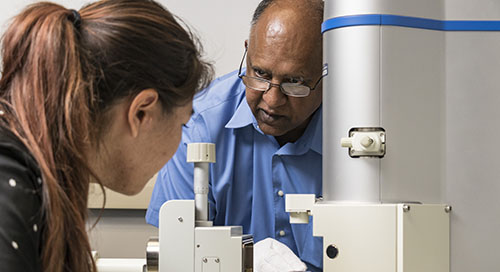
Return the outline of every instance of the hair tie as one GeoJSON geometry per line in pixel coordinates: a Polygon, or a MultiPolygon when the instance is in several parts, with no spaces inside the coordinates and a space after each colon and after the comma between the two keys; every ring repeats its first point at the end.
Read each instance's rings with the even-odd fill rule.
{"type": "Polygon", "coordinates": [[[70,10],[72,13],[69,17],[73,24],[76,28],[79,28],[81,24],[81,17],[78,11],[74,10],[75,9],[70,9],[70,10]]]}

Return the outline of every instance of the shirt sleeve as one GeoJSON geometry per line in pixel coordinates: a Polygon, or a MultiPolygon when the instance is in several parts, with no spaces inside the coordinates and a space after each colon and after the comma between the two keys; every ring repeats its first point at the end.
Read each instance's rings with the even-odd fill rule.
{"type": "Polygon", "coordinates": [[[40,240],[41,234],[40,216],[41,198],[37,189],[34,185],[35,180],[33,172],[28,168],[10,157],[0,150],[0,254],[0,267],[2,271],[41,271],[40,252],[40,240]]]}
{"type": "MultiPolygon", "coordinates": [[[[192,163],[186,163],[187,144],[195,142],[210,142],[206,127],[202,117],[198,115],[199,116],[193,117],[187,126],[183,127],[182,137],[178,148],[175,154],[159,172],[157,178],[146,215],[146,219],[147,223],[159,227],[159,212],[162,205],[168,200],[181,199],[194,199],[193,184],[193,175],[194,167],[192,163]]],[[[209,202],[211,218],[214,213],[214,202],[212,194],[209,194],[209,202]]]]}

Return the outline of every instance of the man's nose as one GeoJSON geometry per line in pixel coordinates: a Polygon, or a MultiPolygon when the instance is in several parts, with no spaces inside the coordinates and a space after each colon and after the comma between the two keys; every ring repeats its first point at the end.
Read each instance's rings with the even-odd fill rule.
{"type": "Polygon", "coordinates": [[[285,104],[287,99],[287,97],[281,90],[279,85],[277,84],[273,84],[270,89],[266,92],[264,93],[262,98],[267,105],[273,108],[276,108],[285,104]]]}

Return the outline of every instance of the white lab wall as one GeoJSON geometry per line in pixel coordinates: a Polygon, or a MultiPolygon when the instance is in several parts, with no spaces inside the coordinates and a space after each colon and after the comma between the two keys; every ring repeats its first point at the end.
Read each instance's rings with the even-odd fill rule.
{"type": "MultiPolygon", "coordinates": [[[[209,1],[195,0],[159,0],[164,5],[173,13],[179,16],[200,38],[203,45],[206,58],[215,64],[216,75],[220,76],[226,73],[237,69],[244,51],[244,40],[247,38],[250,26],[251,16],[260,0],[213,0],[209,1]]],[[[89,234],[93,248],[99,251],[100,257],[145,257],[145,247],[149,236],[157,236],[158,232],[156,228],[146,224],[144,218],[145,210],[137,209],[105,209],[97,225],[89,234]]],[[[38,1],[30,0],[18,0],[14,1],[0,1],[0,32],[4,32],[10,19],[23,9],[27,5],[38,1]]],[[[83,5],[94,1],[70,0],[56,0],[55,2],[63,5],[68,8],[78,9],[83,5]]],[[[93,208],[88,224],[94,223],[99,212],[93,208]]]]}
{"type": "MultiPolygon", "coordinates": [[[[215,65],[216,75],[220,76],[231,71],[238,69],[244,50],[244,40],[247,39],[253,12],[260,1],[256,0],[212,0],[208,1],[200,0],[157,0],[161,3],[185,22],[201,39],[208,60],[211,60],[215,65]]],[[[0,2],[0,30],[2,34],[10,18],[20,12],[27,5],[38,1],[33,0],[18,0],[14,1],[4,1],[0,2]]],[[[75,0],[55,0],[54,2],[61,4],[68,8],[78,9],[83,5],[95,1],[75,0]]]]}
{"type": "Polygon", "coordinates": [[[203,46],[210,58],[216,65],[216,74],[219,76],[238,69],[242,57],[244,52],[244,42],[248,37],[252,15],[260,0],[162,0],[166,5],[170,11],[177,15],[185,21],[199,34],[203,42],[203,46]]]}
{"type": "Polygon", "coordinates": [[[500,14],[500,0],[476,0],[472,1],[468,0],[444,0],[445,6],[445,16],[447,20],[499,20],[500,14]]]}

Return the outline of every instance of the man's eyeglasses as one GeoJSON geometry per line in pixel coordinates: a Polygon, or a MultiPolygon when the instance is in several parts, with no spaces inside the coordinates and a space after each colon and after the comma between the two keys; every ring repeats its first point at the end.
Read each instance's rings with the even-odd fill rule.
{"type": "Polygon", "coordinates": [[[324,76],[325,77],[327,74],[327,65],[323,69],[323,73],[317,81],[312,88],[307,85],[303,83],[281,82],[283,83],[277,84],[273,83],[269,80],[263,78],[253,77],[241,74],[242,70],[242,66],[247,52],[247,48],[245,48],[244,54],[240,64],[238,75],[242,80],[246,87],[256,91],[266,92],[274,86],[279,87],[282,93],[288,96],[297,97],[305,97],[309,96],[311,90],[314,90],[318,85],[324,76]]]}

